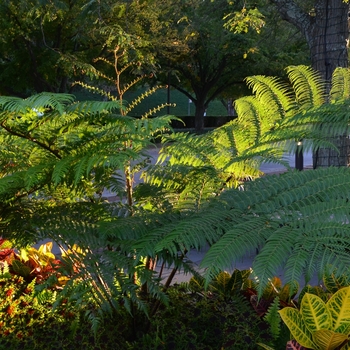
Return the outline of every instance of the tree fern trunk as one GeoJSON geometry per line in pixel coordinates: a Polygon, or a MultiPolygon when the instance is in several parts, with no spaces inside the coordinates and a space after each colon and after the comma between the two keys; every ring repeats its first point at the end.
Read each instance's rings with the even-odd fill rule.
{"type": "MultiPolygon", "coordinates": [[[[277,7],[283,19],[289,22],[298,28],[304,36],[310,49],[311,64],[314,69],[320,72],[324,80],[329,83],[327,87],[329,93],[333,71],[338,67],[348,67],[348,49],[349,29],[348,20],[349,4],[341,0],[322,0],[314,1],[314,7],[308,12],[298,5],[298,2],[294,0],[271,0],[277,7]]],[[[340,154],[330,149],[321,149],[314,155],[314,168],[332,166],[347,166],[349,163],[348,157],[349,149],[349,142],[348,135],[340,135],[331,141],[339,148],[340,154]]]]}
{"type": "Polygon", "coordinates": [[[349,166],[350,162],[350,140],[348,135],[341,135],[335,138],[332,138],[332,141],[337,148],[338,148],[339,152],[335,150],[328,148],[321,148],[316,151],[313,155],[313,168],[329,167],[332,166],[338,167],[345,166],[349,166]]]}

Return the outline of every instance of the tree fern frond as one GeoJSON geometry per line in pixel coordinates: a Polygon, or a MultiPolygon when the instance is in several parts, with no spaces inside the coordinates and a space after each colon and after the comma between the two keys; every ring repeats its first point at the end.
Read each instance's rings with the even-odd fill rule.
{"type": "Polygon", "coordinates": [[[266,221],[262,218],[257,218],[250,221],[246,221],[243,223],[233,225],[234,229],[228,229],[219,240],[212,245],[201,263],[200,267],[205,269],[205,273],[204,276],[209,284],[211,279],[215,277],[219,271],[231,268],[243,257],[247,254],[254,252],[259,246],[259,245],[264,243],[264,235],[259,234],[262,230],[266,229],[266,221]]]}
{"type": "Polygon", "coordinates": [[[311,107],[317,107],[321,105],[326,101],[325,94],[326,93],[324,84],[319,73],[311,68],[311,67],[301,65],[297,66],[289,66],[287,69],[287,73],[290,80],[293,86],[298,104],[300,105],[302,109],[307,109],[311,107]]]}
{"type": "Polygon", "coordinates": [[[296,108],[292,93],[284,82],[279,79],[274,77],[257,76],[247,77],[247,83],[251,88],[256,97],[265,108],[265,113],[264,117],[269,123],[271,128],[275,123],[278,119],[283,119],[286,115],[288,113],[296,108]]]}
{"type": "Polygon", "coordinates": [[[270,129],[270,125],[268,123],[264,123],[262,116],[264,112],[261,105],[257,99],[253,96],[249,96],[240,98],[235,101],[235,109],[237,113],[238,117],[238,122],[241,127],[249,133],[249,140],[251,140],[250,145],[256,144],[259,140],[262,133],[270,129]]]}
{"type": "Polygon", "coordinates": [[[59,161],[55,166],[52,173],[52,181],[54,185],[58,185],[65,177],[70,169],[71,169],[72,161],[75,158],[71,156],[67,156],[59,161]]]}
{"type": "Polygon", "coordinates": [[[28,104],[34,108],[42,108],[40,107],[50,108],[59,112],[59,114],[63,114],[67,106],[72,104],[75,100],[75,96],[70,94],[56,93],[52,93],[44,92],[39,94],[33,95],[26,100],[28,104]]]}
{"type": "Polygon", "coordinates": [[[350,70],[347,68],[337,67],[334,71],[332,75],[332,84],[330,93],[331,101],[341,100],[348,99],[350,98],[350,70]]]}
{"type": "Polygon", "coordinates": [[[4,111],[12,113],[24,113],[28,111],[29,107],[27,101],[23,99],[16,97],[0,96],[0,104],[2,113],[4,111]]]}
{"type": "MultiPolygon", "coordinates": [[[[302,273],[311,274],[319,268],[323,268],[337,257],[339,266],[346,267],[349,258],[343,253],[346,246],[344,238],[347,234],[347,226],[343,224],[349,221],[347,199],[350,195],[349,187],[350,173],[349,169],[339,169],[329,168],[324,171],[292,172],[278,176],[271,176],[245,184],[243,191],[231,190],[225,192],[220,196],[222,201],[238,209],[242,210],[242,214],[235,220],[242,218],[240,223],[232,224],[232,229],[225,229],[221,238],[210,248],[203,261],[201,266],[207,269],[207,278],[213,276],[215,271],[225,268],[239,256],[258,247],[263,247],[255,259],[253,265],[253,269],[263,285],[267,283],[268,279],[279,267],[288,266],[288,276],[294,279],[302,273]],[[297,241],[303,241],[299,252],[296,245],[297,241]],[[315,257],[309,257],[312,251],[315,257]],[[294,256],[299,262],[293,261],[294,256]]],[[[212,229],[220,227],[220,223],[212,224],[212,229]]],[[[228,212],[222,207],[221,212],[228,212]]],[[[204,209],[203,215],[207,214],[204,209]]]]}

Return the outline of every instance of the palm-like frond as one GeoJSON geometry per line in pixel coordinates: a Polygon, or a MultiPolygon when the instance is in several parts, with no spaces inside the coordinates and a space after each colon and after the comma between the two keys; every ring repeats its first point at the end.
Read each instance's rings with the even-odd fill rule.
{"type": "Polygon", "coordinates": [[[206,255],[202,266],[206,268],[208,277],[214,274],[218,268],[225,268],[241,257],[248,251],[263,247],[253,263],[253,269],[258,277],[263,283],[267,283],[267,279],[276,273],[278,268],[286,266],[286,278],[301,278],[302,272],[311,279],[314,269],[308,270],[308,266],[317,266],[317,271],[321,271],[330,263],[336,263],[343,268],[348,264],[348,258],[345,252],[347,246],[345,237],[348,233],[349,208],[348,203],[350,173],[348,169],[337,169],[332,168],[325,170],[311,171],[303,173],[295,172],[286,173],[277,177],[273,176],[245,184],[245,190],[239,192],[231,191],[224,194],[224,198],[243,209],[241,216],[242,223],[238,226],[234,225],[213,246],[206,255]]]}
{"type": "Polygon", "coordinates": [[[25,99],[18,98],[16,97],[0,96],[0,109],[4,111],[18,113],[27,113],[29,109],[36,110],[44,108],[51,108],[57,110],[61,115],[64,111],[66,106],[74,102],[74,96],[69,94],[50,93],[44,92],[25,99]]]}
{"type": "Polygon", "coordinates": [[[293,88],[295,92],[296,99],[301,108],[305,110],[311,107],[317,107],[325,103],[326,99],[326,93],[325,82],[323,82],[319,73],[310,67],[301,65],[299,66],[289,66],[287,69],[288,76],[292,84],[293,88]]]}
{"type": "Polygon", "coordinates": [[[265,109],[264,118],[261,118],[261,123],[262,125],[266,123],[270,125],[270,128],[274,126],[276,122],[289,114],[296,108],[294,99],[291,91],[287,84],[275,77],[253,76],[246,79],[249,87],[251,87],[254,94],[264,108],[265,109]]]}
{"type": "Polygon", "coordinates": [[[350,73],[349,69],[346,69],[339,67],[334,70],[332,77],[332,85],[330,93],[331,99],[331,101],[350,99],[350,73]]]}

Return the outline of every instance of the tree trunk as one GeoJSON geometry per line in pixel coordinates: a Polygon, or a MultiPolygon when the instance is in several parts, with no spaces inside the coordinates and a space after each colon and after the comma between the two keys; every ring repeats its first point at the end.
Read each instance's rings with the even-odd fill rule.
{"type": "Polygon", "coordinates": [[[207,106],[206,107],[203,103],[199,103],[197,99],[197,102],[195,102],[195,108],[196,106],[195,113],[195,131],[199,133],[203,132],[204,128],[204,114],[206,110],[207,106]]]}
{"type": "Polygon", "coordinates": [[[348,17],[349,5],[340,0],[323,0],[316,3],[314,15],[311,18],[311,22],[310,29],[306,36],[307,42],[310,49],[311,57],[311,63],[313,68],[321,73],[325,81],[330,83],[332,78],[333,71],[338,67],[347,67],[348,63],[347,42],[349,34],[348,23],[348,17]]]}
{"type": "Polygon", "coordinates": [[[231,97],[229,100],[228,98],[227,104],[227,108],[228,116],[234,116],[235,114],[235,112],[233,100],[231,97]]]}
{"type": "Polygon", "coordinates": [[[337,167],[344,166],[350,166],[350,140],[348,136],[344,134],[332,139],[331,140],[336,147],[337,147],[338,151],[328,148],[319,148],[313,155],[313,169],[324,167],[328,167],[333,166],[337,167]]]}
{"type": "MultiPolygon", "coordinates": [[[[293,0],[271,0],[277,7],[283,19],[296,26],[304,35],[310,50],[311,63],[313,68],[320,72],[327,85],[328,93],[330,89],[332,74],[336,67],[348,67],[348,41],[349,33],[348,20],[349,4],[344,3],[343,0],[315,0],[313,9],[308,13],[304,12],[293,0]]],[[[349,138],[345,135],[340,135],[332,141],[339,149],[339,153],[330,149],[320,148],[314,155],[314,168],[318,167],[333,166],[349,166],[348,155],[350,153],[349,138]]]]}
{"type": "MultiPolygon", "coordinates": [[[[340,0],[327,0],[322,2],[322,6],[318,5],[315,9],[315,24],[312,28],[311,34],[308,40],[311,56],[312,67],[320,72],[327,84],[327,93],[329,93],[333,71],[338,67],[348,67],[347,41],[348,37],[348,15],[349,5],[340,0]]],[[[321,148],[313,154],[313,158],[314,168],[334,166],[348,166],[349,160],[350,148],[348,135],[340,135],[332,141],[338,149],[339,153],[335,150],[327,148],[321,148]]]]}

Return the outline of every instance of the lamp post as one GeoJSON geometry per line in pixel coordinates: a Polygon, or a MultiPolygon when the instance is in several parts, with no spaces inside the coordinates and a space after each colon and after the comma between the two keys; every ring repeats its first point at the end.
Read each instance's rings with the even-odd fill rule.
{"type": "Polygon", "coordinates": [[[190,98],[188,101],[188,116],[192,115],[191,114],[191,108],[190,108],[192,101],[190,98]]]}
{"type": "Polygon", "coordinates": [[[297,144],[297,146],[295,154],[295,168],[300,171],[303,170],[303,162],[304,164],[302,145],[302,141],[298,141],[297,144]]]}

